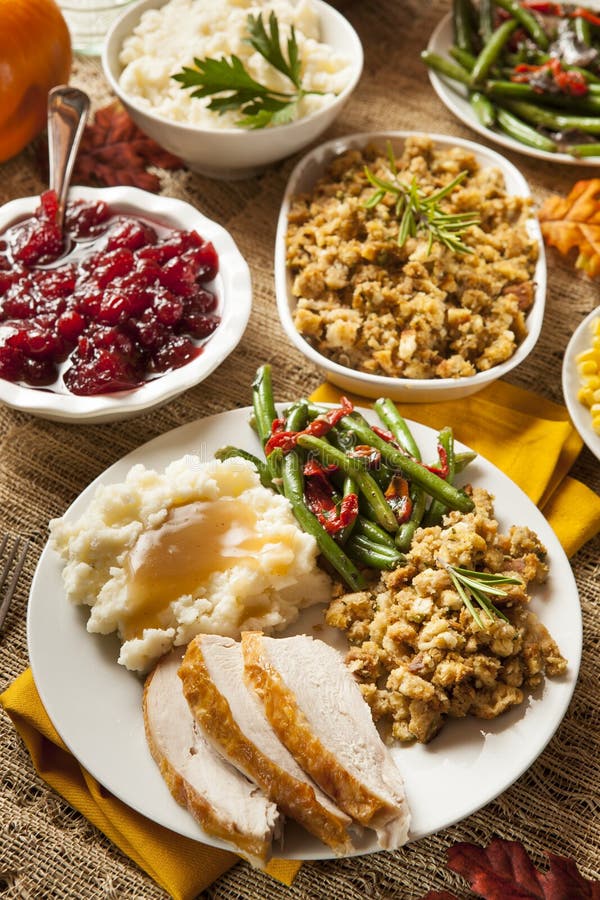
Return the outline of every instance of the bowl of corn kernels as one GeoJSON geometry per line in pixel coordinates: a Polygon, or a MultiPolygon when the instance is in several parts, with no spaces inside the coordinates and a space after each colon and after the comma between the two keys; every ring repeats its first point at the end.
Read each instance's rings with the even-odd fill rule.
{"type": "Polygon", "coordinates": [[[562,384],[565,401],[571,418],[575,427],[583,440],[595,456],[600,460],[600,307],[596,307],[580,324],[571,337],[564,356],[562,375],[562,384]]]}

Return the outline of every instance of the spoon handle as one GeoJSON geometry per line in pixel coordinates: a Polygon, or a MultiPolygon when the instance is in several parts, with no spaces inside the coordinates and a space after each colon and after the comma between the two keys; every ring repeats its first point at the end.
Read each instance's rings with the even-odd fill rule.
{"type": "Polygon", "coordinates": [[[68,189],[74,163],[87,118],[90,104],[89,97],[81,90],[68,86],[57,86],[48,93],[48,137],[49,159],[49,187],[58,195],[58,225],[62,231],[68,189]]]}

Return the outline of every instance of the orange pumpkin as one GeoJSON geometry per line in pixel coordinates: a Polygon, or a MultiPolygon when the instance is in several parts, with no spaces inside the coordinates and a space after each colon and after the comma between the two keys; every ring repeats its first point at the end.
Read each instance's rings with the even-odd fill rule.
{"type": "Polygon", "coordinates": [[[54,0],[0,0],[0,162],[7,160],[24,148],[42,129],[46,123],[47,95],[51,87],[68,82],[71,64],[71,45],[69,33],[63,17],[54,0]]]}

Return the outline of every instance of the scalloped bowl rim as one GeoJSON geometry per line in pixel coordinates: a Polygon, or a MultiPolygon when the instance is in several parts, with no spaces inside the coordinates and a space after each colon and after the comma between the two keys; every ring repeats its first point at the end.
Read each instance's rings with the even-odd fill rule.
{"type": "MultiPolygon", "coordinates": [[[[352,72],[349,82],[335,97],[331,103],[297,120],[265,129],[245,129],[232,127],[222,128],[212,128],[200,126],[194,123],[179,122],[159,114],[136,102],[136,97],[123,90],[110,59],[113,54],[116,37],[122,27],[125,20],[139,18],[138,14],[165,5],[168,0],[140,0],[126,9],[112,25],[106,36],[101,57],[103,70],[111,88],[120,99],[135,110],[158,123],[182,132],[192,131],[200,135],[242,136],[247,140],[257,141],[274,132],[291,135],[295,131],[300,131],[321,117],[326,117],[345,103],[356,87],[362,73],[364,62],[364,52],[359,35],[346,17],[324,0],[312,0],[319,12],[319,17],[326,16],[339,28],[344,29],[345,35],[353,45],[350,63],[352,72]]],[[[118,62],[118,51],[113,58],[118,62]]]]}
{"type": "Polygon", "coordinates": [[[322,355],[303,338],[294,325],[292,312],[297,300],[291,295],[291,282],[285,260],[285,238],[288,214],[292,197],[302,191],[322,173],[330,160],[347,149],[363,147],[371,142],[389,140],[400,142],[411,136],[425,136],[431,138],[437,147],[459,147],[472,151],[482,164],[499,167],[506,181],[509,194],[531,198],[530,186],[517,168],[499,153],[475,142],[453,136],[421,131],[395,131],[358,132],[336,138],[322,144],[305,154],[292,171],[285,189],[277,226],[275,249],[275,281],[277,305],[282,325],[289,339],[311,361],[337,382],[354,383],[353,389],[360,393],[361,388],[370,390],[369,396],[374,396],[376,391],[389,394],[396,399],[418,402],[425,400],[456,398],[474,393],[506,374],[522,362],[535,346],[540,334],[544,316],[547,278],[544,246],[540,226],[533,214],[527,221],[528,232],[537,240],[539,253],[534,276],[535,286],[535,299],[526,321],[528,334],[510,358],[486,371],[459,378],[421,379],[395,378],[358,371],[341,365],[322,355]]]}
{"type": "MultiPolygon", "coordinates": [[[[71,187],[69,199],[103,200],[119,212],[139,215],[166,225],[185,230],[196,229],[202,237],[213,242],[219,257],[219,271],[214,288],[218,296],[222,322],[203,346],[200,355],[184,365],[129,391],[87,396],[47,391],[21,386],[0,378],[0,401],[14,408],[46,418],[62,421],[94,422],[114,420],[137,414],[164,403],[208,377],[236,347],[244,332],[250,315],[252,300],[251,276],[248,266],[229,232],[188,203],[178,199],[153,194],[138,188],[121,186],[105,188],[71,187]]],[[[11,200],[0,208],[0,232],[19,219],[32,213],[39,203],[39,195],[11,200]]]]}

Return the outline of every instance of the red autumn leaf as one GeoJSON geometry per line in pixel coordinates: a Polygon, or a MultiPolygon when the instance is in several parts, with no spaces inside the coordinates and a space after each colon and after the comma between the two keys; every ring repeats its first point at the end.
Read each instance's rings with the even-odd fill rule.
{"type": "MultiPolygon", "coordinates": [[[[546,873],[541,872],[534,866],[521,842],[495,839],[485,848],[469,843],[458,843],[448,849],[448,867],[467,879],[473,891],[486,900],[600,900],[600,882],[586,880],[579,872],[573,860],[548,853],[549,869],[546,873]]],[[[450,893],[432,891],[422,900],[459,900],[450,893]]]]}
{"type": "MultiPolygon", "coordinates": [[[[160,190],[160,181],[156,174],[147,171],[149,165],[171,170],[183,167],[182,161],[162,148],[138,128],[118,101],[96,112],[93,122],[86,125],[74,168],[73,183],[93,186],[104,185],[108,186],[123,185],[133,186],[154,192],[160,190]]],[[[40,147],[40,161],[47,170],[45,147],[40,147]]]]}
{"type": "Polygon", "coordinates": [[[600,276],[600,179],[578,181],[566,198],[554,195],[548,198],[542,205],[538,214],[544,239],[548,245],[556,247],[559,252],[566,256],[574,249],[579,250],[575,265],[592,277],[600,276]]]}

